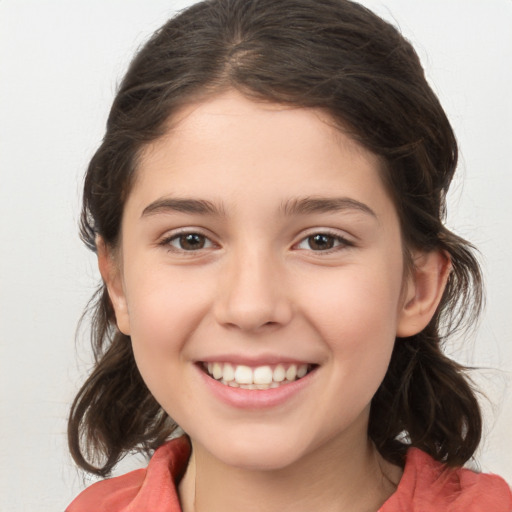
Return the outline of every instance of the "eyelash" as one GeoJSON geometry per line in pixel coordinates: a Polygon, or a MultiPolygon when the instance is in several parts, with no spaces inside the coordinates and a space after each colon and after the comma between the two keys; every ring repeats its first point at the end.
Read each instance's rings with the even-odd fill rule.
{"type": "MultiPolygon", "coordinates": [[[[320,230],[311,233],[304,237],[296,244],[294,244],[293,248],[310,251],[317,254],[328,254],[354,246],[353,242],[338,234],[327,230],[320,230]],[[300,249],[300,245],[307,242],[315,237],[321,236],[328,238],[330,242],[336,245],[325,250],[319,249],[316,250],[310,247],[300,249]]],[[[193,254],[205,249],[209,249],[217,245],[207,236],[198,231],[180,231],[162,239],[157,245],[167,247],[169,251],[183,253],[193,254]],[[174,247],[171,242],[178,241],[180,244],[180,239],[189,235],[194,235],[201,238],[208,247],[203,246],[198,249],[185,249],[181,247],[174,247]]]]}
{"type": "Polygon", "coordinates": [[[175,252],[186,253],[193,253],[201,251],[199,250],[207,249],[216,245],[215,243],[211,241],[209,237],[203,234],[198,231],[181,231],[168,236],[161,240],[158,245],[165,247],[167,247],[169,251],[175,252]],[[206,247],[202,247],[198,249],[186,249],[179,247],[175,247],[171,244],[174,240],[179,242],[182,237],[190,236],[188,235],[194,235],[204,240],[210,246],[206,247]]]}
{"type": "Polygon", "coordinates": [[[333,253],[337,251],[345,249],[350,247],[354,247],[355,244],[351,241],[337,233],[327,230],[320,230],[311,233],[301,239],[299,243],[293,246],[298,248],[302,243],[308,243],[308,240],[321,236],[330,239],[334,244],[339,243],[325,250],[315,250],[310,247],[302,250],[307,250],[317,254],[325,255],[333,253]]]}

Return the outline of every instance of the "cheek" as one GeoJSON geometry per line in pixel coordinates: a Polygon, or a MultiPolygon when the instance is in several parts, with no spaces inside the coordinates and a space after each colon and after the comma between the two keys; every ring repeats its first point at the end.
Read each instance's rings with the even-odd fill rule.
{"type": "Polygon", "coordinates": [[[130,317],[132,347],[137,366],[144,381],[154,397],[171,416],[180,418],[183,413],[180,405],[193,403],[194,397],[189,387],[182,385],[188,380],[187,367],[182,363],[186,355],[187,342],[194,333],[206,309],[204,296],[187,280],[175,275],[171,280],[168,271],[157,277],[141,273],[131,283],[131,295],[128,301],[130,317]],[[176,394],[169,391],[180,389],[178,401],[176,394]]]}
{"type": "Polygon", "coordinates": [[[142,372],[147,368],[169,367],[177,363],[188,341],[195,331],[208,310],[211,299],[211,292],[208,279],[197,275],[195,280],[185,271],[178,271],[169,267],[165,267],[156,272],[134,272],[127,284],[127,288],[130,292],[128,302],[132,343],[137,363],[142,372]]]}
{"type": "Polygon", "coordinates": [[[396,334],[395,308],[389,306],[387,302],[376,295],[370,300],[367,295],[363,294],[360,301],[354,295],[341,297],[328,303],[317,302],[318,316],[317,328],[324,342],[328,345],[333,358],[333,364],[339,368],[341,372],[354,375],[358,378],[364,375],[369,376],[374,375],[378,380],[384,377],[395,340],[396,334]]]}
{"type": "Polygon", "coordinates": [[[315,292],[310,289],[307,310],[308,319],[327,346],[331,356],[332,373],[336,380],[332,387],[334,393],[344,392],[349,384],[351,393],[343,399],[360,403],[369,401],[382,381],[386,373],[396,337],[398,303],[400,299],[401,281],[401,265],[384,269],[377,264],[372,271],[340,271],[339,275],[316,281],[315,292]]]}
{"type": "Polygon", "coordinates": [[[342,268],[323,273],[319,272],[311,276],[304,276],[300,289],[306,314],[319,330],[323,331],[334,344],[370,342],[375,337],[382,338],[395,337],[398,314],[402,276],[401,265],[391,265],[386,268],[382,265],[376,264],[362,267],[354,265],[350,268],[342,268]],[[347,338],[348,333],[352,334],[347,338]]]}

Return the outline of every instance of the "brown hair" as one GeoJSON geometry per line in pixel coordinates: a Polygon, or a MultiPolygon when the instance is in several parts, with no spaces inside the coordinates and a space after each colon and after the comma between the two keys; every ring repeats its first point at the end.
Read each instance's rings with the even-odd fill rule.
{"type": "MultiPolygon", "coordinates": [[[[419,59],[410,44],[390,25],[359,4],[344,0],[211,0],[193,5],[160,28],[135,57],[120,86],[109,116],[105,138],[89,164],[84,189],[81,234],[86,245],[94,251],[98,234],[111,248],[117,245],[124,204],[137,169],[137,156],[147,143],[164,134],[167,120],[177,109],[201,96],[233,87],[251,98],[325,110],[357,140],[384,161],[384,177],[400,217],[406,262],[411,249],[444,251],[451,259],[452,269],[442,301],[433,319],[419,335],[397,340],[386,377],[372,400],[368,433],[385,459],[402,465],[407,446],[414,445],[450,465],[461,465],[474,454],[481,435],[481,418],[478,404],[463,367],[443,355],[441,348],[443,337],[477,318],[482,302],[481,274],[470,245],[443,226],[446,194],[457,164],[457,146],[454,134],[439,101],[427,83],[419,59]]],[[[150,394],[136,367],[129,338],[117,330],[114,312],[104,284],[91,302],[93,348],[96,365],[72,404],[68,430],[70,451],[78,465],[94,474],[107,475],[123,455],[132,450],[152,451],[166,440],[176,426],[150,394]]]]}

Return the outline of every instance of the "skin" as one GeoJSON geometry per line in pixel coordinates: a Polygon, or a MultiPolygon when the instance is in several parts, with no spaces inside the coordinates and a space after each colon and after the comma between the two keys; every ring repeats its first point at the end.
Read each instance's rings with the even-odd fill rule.
{"type": "Polygon", "coordinates": [[[131,336],[136,361],[144,380],[160,404],[191,437],[194,452],[179,491],[185,511],[320,510],[375,511],[395,489],[402,470],[385,462],[366,437],[370,401],[385,375],[396,336],[409,336],[424,328],[436,310],[450,269],[446,257],[440,253],[414,254],[415,270],[405,273],[398,215],[380,177],[380,160],[335,127],[326,114],[319,111],[251,101],[233,90],[186,107],[173,119],[167,134],[145,148],[123,215],[120,247],[110,251],[99,239],[99,264],[114,306],[119,330],[131,336]],[[218,400],[207,386],[198,361],[259,361],[298,360],[316,365],[305,386],[279,406],[256,409],[235,407],[218,400]],[[305,198],[343,199],[338,208],[319,211],[292,207],[305,198]],[[194,199],[216,205],[216,211],[190,212],[169,199],[194,199]],[[183,246],[182,230],[200,235],[198,249],[183,246]],[[327,234],[328,250],[312,245],[314,234],[327,234]]]}

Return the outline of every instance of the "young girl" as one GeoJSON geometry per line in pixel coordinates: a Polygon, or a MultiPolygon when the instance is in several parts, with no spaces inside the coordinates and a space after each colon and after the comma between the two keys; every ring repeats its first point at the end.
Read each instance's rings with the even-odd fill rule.
{"type": "Polygon", "coordinates": [[[481,415],[463,368],[443,355],[439,345],[446,335],[476,319],[481,303],[481,275],[470,245],[443,226],[446,194],[457,163],[457,147],[450,124],[428,84],[415,51],[394,28],[358,4],[344,0],[211,0],[193,5],[162,27],[135,57],[114,101],[103,142],[91,161],[85,183],[81,236],[97,254],[103,285],[94,304],[93,338],[97,364],[73,403],[69,424],[69,447],[79,467],[106,477],[122,456],[134,450],[153,454],[147,468],[91,485],[69,506],[68,512],[122,512],[310,511],[512,511],[512,494],[503,479],[460,468],[474,454],[481,436],[481,415]],[[185,434],[173,436],[179,426],[185,434]]]}

